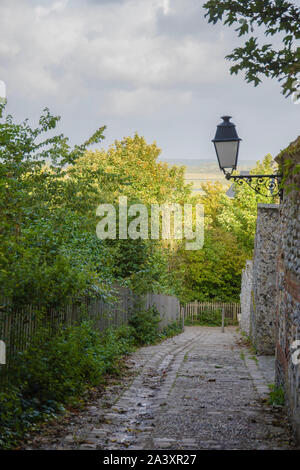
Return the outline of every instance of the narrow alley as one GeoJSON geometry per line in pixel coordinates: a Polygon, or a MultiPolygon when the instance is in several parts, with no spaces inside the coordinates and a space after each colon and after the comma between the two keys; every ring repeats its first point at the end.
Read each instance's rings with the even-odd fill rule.
{"type": "Polygon", "coordinates": [[[223,449],[294,449],[295,446],[289,424],[282,409],[268,404],[269,389],[268,384],[274,383],[274,366],[272,357],[264,356],[255,356],[244,344],[241,336],[234,327],[226,327],[224,334],[219,327],[186,327],[185,332],[154,346],[143,347],[129,357],[127,361],[128,372],[132,374],[132,380],[121,386],[109,386],[102,397],[73,419],[59,437],[37,437],[27,445],[26,449],[126,449],[131,450],[146,449],[150,450],[171,449],[223,449]]]}

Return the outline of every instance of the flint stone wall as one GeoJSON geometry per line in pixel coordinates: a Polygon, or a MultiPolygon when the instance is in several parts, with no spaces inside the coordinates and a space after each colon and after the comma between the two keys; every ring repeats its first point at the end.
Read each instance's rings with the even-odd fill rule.
{"type": "Polygon", "coordinates": [[[280,165],[287,160],[292,161],[292,165],[289,171],[289,177],[285,183],[285,189],[280,211],[279,245],[277,271],[276,327],[276,347],[275,374],[276,385],[284,387],[291,420],[299,442],[300,442],[300,343],[295,342],[300,340],[300,188],[300,172],[292,176],[292,170],[295,166],[300,164],[300,137],[291,144],[285,152],[276,159],[280,165]],[[290,185],[291,191],[286,190],[290,185]]]}
{"type": "Polygon", "coordinates": [[[262,355],[273,355],[275,352],[275,312],[276,308],[275,304],[276,294],[276,266],[278,250],[279,205],[275,204],[258,204],[258,212],[256,228],[255,244],[253,262],[253,285],[251,294],[250,311],[250,338],[258,353],[262,355]]]}

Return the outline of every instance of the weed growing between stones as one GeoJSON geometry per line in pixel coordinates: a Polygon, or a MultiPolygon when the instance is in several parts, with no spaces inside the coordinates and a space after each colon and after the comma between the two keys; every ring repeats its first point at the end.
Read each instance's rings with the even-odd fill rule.
{"type": "Polygon", "coordinates": [[[269,398],[268,400],[268,404],[275,406],[278,406],[283,407],[285,404],[285,395],[283,387],[277,387],[273,384],[269,384],[268,386],[270,390],[269,398]]]}
{"type": "Polygon", "coordinates": [[[252,361],[256,362],[257,366],[258,364],[258,360],[256,356],[249,356],[249,359],[254,360],[252,361]]]}

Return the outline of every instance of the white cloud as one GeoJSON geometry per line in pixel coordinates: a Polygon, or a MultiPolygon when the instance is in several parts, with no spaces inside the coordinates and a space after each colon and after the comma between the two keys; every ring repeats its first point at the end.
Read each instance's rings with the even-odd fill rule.
{"type": "Polygon", "coordinates": [[[0,99],[6,98],[6,86],[4,81],[0,80],[0,99]]]}
{"type": "MultiPolygon", "coordinates": [[[[13,93],[29,97],[34,101],[49,97],[67,103],[71,96],[84,97],[89,91],[92,82],[96,100],[104,100],[117,114],[124,113],[127,104],[129,112],[140,112],[140,106],[151,107],[151,97],[158,96],[157,87],[163,87],[164,91],[158,93],[162,102],[177,101],[184,104],[186,96],[192,96],[193,90],[209,82],[217,82],[225,79],[227,66],[224,62],[224,41],[216,36],[215,42],[206,42],[196,35],[190,35],[188,30],[184,37],[169,36],[158,31],[157,26],[159,15],[169,16],[171,9],[169,0],[127,0],[121,3],[111,2],[100,3],[94,2],[75,4],[66,0],[55,1],[46,6],[39,5],[34,8],[31,3],[17,0],[13,2],[6,1],[2,8],[2,15],[0,19],[1,36],[0,47],[0,60],[5,59],[7,65],[0,67],[0,73],[13,93]]],[[[172,15],[176,15],[176,2],[172,6],[172,15]]]]}
{"type": "Polygon", "coordinates": [[[170,11],[170,0],[163,0],[163,11],[166,16],[170,11]]]}
{"type": "Polygon", "coordinates": [[[243,138],[243,158],[258,158],[268,152],[276,153],[297,135],[300,107],[280,96],[280,84],[267,79],[261,87],[254,88],[245,83],[242,75],[231,77],[228,71],[230,65],[223,58],[237,45],[244,41],[237,38],[233,28],[225,28],[220,25],[208,25],[200,0],[37,0],[0,0],[0,79],[6,83],[9,110],[19,119],[26,117],[35,119],[44,105],[63,117],[59,127],[77,143],[84,139],[99,125],[107,124],[107,143],[137,130],[151,140],[156,139],[167,154],[173,158],[199,154],[215,156],[210,141],[220,115],[227,112],[233,115],[243,138]],[[280,121],[271,121],[274,115],[283,116],[280,121]],[[290,124],[283,129],[281,123],[284,119],[290,124]],[[258,129],[264,129],[262,136],[258,136],[258,129]]]}
{"type": "Polygon", "coordinates": [[[38,6],[34,9],[36,16],[37,20],[40,20],[45,17],[52,13],[57,13],[62,12],[65,8],[67,6],[68,0],[63,0],[59,1],[54,1],[48,8],[43,6],[38,6]]]}
{"type": "Polygon", "coordinates": [[[116,90],[109,92],[102,105],[106,110],[107,115],[111,114],[116,116],[123,117],[132,115],[139,116],[150,116],[166,108],[180,109],[191,104],[192,98],[192,93],[187,91],[169,91],[167,94],[165,90],[159,90],[147,88],[140,88],[132,90],[116,90]]]}

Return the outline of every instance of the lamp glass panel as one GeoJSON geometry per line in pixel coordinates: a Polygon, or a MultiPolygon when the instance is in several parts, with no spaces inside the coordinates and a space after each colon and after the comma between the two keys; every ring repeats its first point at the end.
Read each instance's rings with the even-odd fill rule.
{"type": "Polygon", "coordinates": [[[235,167],[239,141],[225,141],[221,142],[215,142],[216,149],[220,166],[222,168],[231,168],[235,167]]]}

